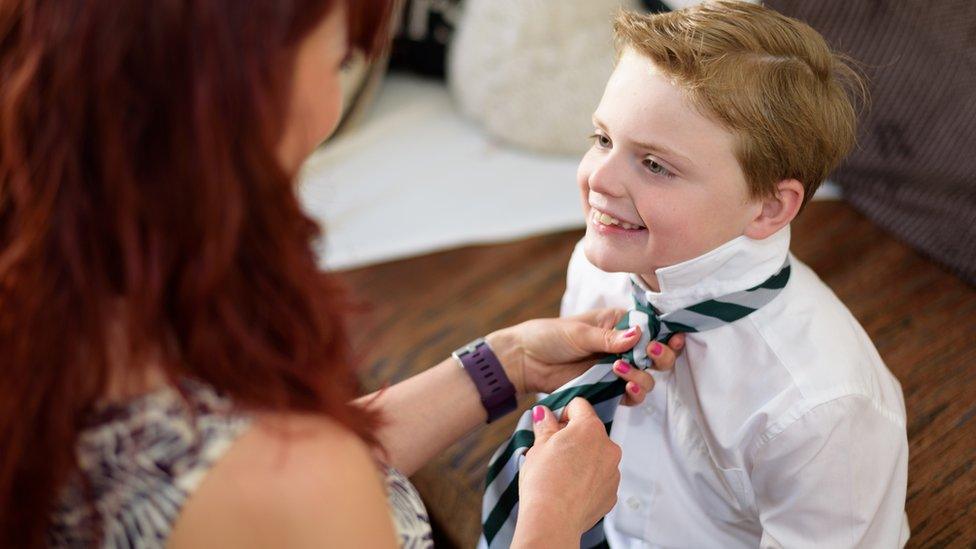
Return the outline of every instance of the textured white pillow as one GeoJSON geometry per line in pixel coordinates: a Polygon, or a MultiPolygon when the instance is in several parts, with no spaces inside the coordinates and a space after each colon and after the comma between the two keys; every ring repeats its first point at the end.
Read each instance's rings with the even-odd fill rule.
{"type": "Polygon", "coordinates": [[[587,137],[592,131],[591,116],[600,99],[613,64],[612,21],[619,8],[639,9],[638,0],[467,0],[449,52],[448,79],[453,94],[465,114],[482,123],[490,134],[503,141],[539,152],[579,154],[589,148],[587,137]]]}

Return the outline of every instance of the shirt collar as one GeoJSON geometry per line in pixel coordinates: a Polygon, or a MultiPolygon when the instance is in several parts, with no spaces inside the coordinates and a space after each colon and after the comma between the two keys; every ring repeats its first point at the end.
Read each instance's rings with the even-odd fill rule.
{"type": "Polygon", "coordinates": [[[660,292],[651,291],[639,276],[631,274],[631,279],[645,294],[648,302],[663,314],[735,292],[747,289],[762,283],[781,268],[789,252],[790,228],[789,224],[776,233],[760,241],[742,235],[698,257],[655,271],[660,292]]]}

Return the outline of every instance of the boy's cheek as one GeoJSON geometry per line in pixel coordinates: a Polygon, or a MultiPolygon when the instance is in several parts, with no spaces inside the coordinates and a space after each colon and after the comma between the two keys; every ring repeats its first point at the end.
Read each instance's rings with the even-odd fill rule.
{"type": "Polygon", "coordinates": [[[583,211],[586,212],[588,208],[589,198],[589,187],[588,182],[589,172],[585,172],[580,170],[577,175],[577,185],[580,193],[581,205],[583,211]]]}
{"type": "Polygon", "coordinates": [[[587,187],[587,181],[591,172],[590,165],[590,161],[588,160],[589,154],[588,152],[581,160],[577,170],[577,183],[581,190],[585,191],[587,187]]]}

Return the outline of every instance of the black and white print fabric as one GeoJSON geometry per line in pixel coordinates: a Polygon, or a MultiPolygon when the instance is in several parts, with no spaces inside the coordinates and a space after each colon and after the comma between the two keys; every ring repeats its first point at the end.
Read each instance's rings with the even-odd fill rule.
{"type": "MultiPolygon", "coordinates": [[[[78,470],[63,491],[48,531],[48,545],[54,547],[163,548],[186,500],[200,484],[210,469],[251,425],[251,417],[236,410],[230,399],[220,395],[209,386],[198,382],[184,381],[179,388],[167,388],[124,403],[101,406],[87,423],[77,443],[78,470]]],[[[403,546],[412,548],[431,546],[428,515],[416,491],[402,475],[391,469],[387,471],[387,485],[392,513],[403,546]]]]}

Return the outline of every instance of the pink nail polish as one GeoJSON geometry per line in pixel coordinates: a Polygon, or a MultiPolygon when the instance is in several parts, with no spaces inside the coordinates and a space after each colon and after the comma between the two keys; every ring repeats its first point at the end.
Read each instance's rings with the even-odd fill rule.
{"type": "Polygon", "coordinates": [[[651,354],[655,356],[659,356],[661,354],[662,350],[662,346],[659,342],[655,342],[652,346],[651,350],[651,354]]]}
{"type": "Polygon", "coordinates": [[[629,372],[631,368],[628,363],[621,360],[618,360],[615,365],[614,368],[616,371],[622,374],[625,374],[629,372]]]}
{"type": "Polygon", "coordinates": [[[534,406],[532,412],[533,423],[537,423],[543,420],[545,416],[545,409],[541,406],[534,406]]]}
{"type": "Polygon", "coordinates": [[[635,384],[631,384],[629,387],[630,392],[637,394],[641,391],[640,390],[639,386],[635,384]]]}
{"type": "Polygon", "coordinates": [[[624,331],[623,337],[627,338],[631,337],[637,333],[637,327],[631,327],[630,329],[625,332],[624,331]]]}

